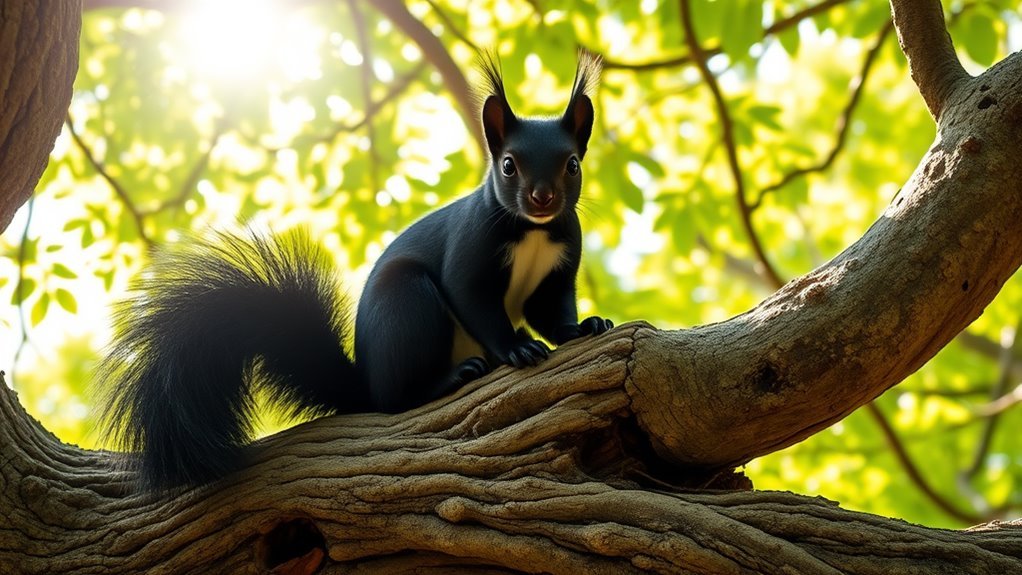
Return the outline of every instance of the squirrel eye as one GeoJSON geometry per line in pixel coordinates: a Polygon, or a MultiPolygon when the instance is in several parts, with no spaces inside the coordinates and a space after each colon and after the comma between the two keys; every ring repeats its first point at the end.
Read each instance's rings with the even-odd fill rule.
{"type": "Polygon", "coordinates": [[[573,176],[577,176],[580,170],[579,160],[573,155],[568,161],[566,168],[568,175],[573,176]]]}
{"type": "Polygon", "coordinates": [[[513,160],[509,155],[503,158],[501,165],[501,170],[504,176],[509,177],[513,176],[516,172],[516,168],[515,164],[513,160]]]}

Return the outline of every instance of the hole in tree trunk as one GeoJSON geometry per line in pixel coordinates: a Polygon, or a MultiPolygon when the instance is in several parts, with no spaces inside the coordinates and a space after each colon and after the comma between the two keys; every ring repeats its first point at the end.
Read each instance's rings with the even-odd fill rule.
{"type": "Polygon", "coordinates": [[[278,575],[310,575],[318,571],[326,556],[326,544],[324,536],[312,521],[302,518],[282,521],[257,541],[255,550],[256,564],[262,572],[278,575]]]}

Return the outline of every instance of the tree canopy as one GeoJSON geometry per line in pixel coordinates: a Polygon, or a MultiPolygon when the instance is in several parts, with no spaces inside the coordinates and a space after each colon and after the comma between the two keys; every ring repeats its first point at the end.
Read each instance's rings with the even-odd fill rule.
{"type": "MultiPolygon", "coordinates": [[[[790,278],[809,272],[857,239],[892,201],[934,139],[934,123],[911,80],[885,3],[832,0],[801,2],[718,1],[642,2],[557,1],[197,2],[86,0],[75,92],[66,122],[35,195],[0,239],[0,296],[13,304],[2,312],[4,359],[24,406],[66,442],[89,444],[95,408],[87,382],[106,338],[108,302],[122,296],[127,280],[143,268],[152,247],[175,241],[186,231],[249,222],[279,231],[304,226],[334,254],[354,295],[376,257],[399,230],[428,211],[475,188],[486,168],[471,87],[477,49],[492,48],[499,54],[513,108],[524,115],[559,113],[570,89],[576,51],[581,47],[603,55],[606,70],[595,102],[598,121],[584,166],[583,224],[586,231],[580,309],[622,322],[641,318],[661,328],[686,327],[721,321],[750,308],[790,278]]],[[[1018,513],[1022,505],[1022,438],[1010,431],[1022,424],[1022,343],[1016,343],[1022,286],[1013,276],[979,320],[915,374],[867,407],[800,444],[750,462],[745,471],[756,487],[822,495],[845,506],[931,525],[960,527],[1018,513]]],[[[949,31],[968,70],[978,72],[1021,46],[1017,0],[945,3],[949,31]]]]}

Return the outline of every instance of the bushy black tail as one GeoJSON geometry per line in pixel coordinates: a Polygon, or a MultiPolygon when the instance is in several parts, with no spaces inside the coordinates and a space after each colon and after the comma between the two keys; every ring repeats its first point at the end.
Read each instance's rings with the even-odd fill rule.
{"type": "Polygon", "coordinates": [[[149,270],[134,284],[135,295],[115,309],[117,336],[100,370],[100,382],[107,397],[105,420],[108,430],[123,448],[139,452],[138,469],[144,489],[162,489],[184,484],[200,484],[222,476],[239,465],[243,446],[249,442],[253,421],[253,396],[257,389],[294,414],[311,415],[369,410],[368,394],[343,346],[347,306],[327,256],[303,234],[263,237],[253,232],[245,236],[219,232],[210,238],[191,240],[158,256],[149,270]]]}

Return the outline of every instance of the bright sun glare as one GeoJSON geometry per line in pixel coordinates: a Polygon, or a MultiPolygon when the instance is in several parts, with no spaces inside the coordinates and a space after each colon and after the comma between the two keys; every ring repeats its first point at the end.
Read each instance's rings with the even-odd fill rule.
{"type": "Polygon", "coordinates": [[[250,82],[280,73],[292,80],[315,77],[319,72],[319,63],[315,48],[316,42],[325,33],[301,15],[301,11],[282,11],[272,0],[207,0],[193,3],[182,22],[181,41],[187,48],[192,66],[204,75],[218,82],[250,82]]]}

